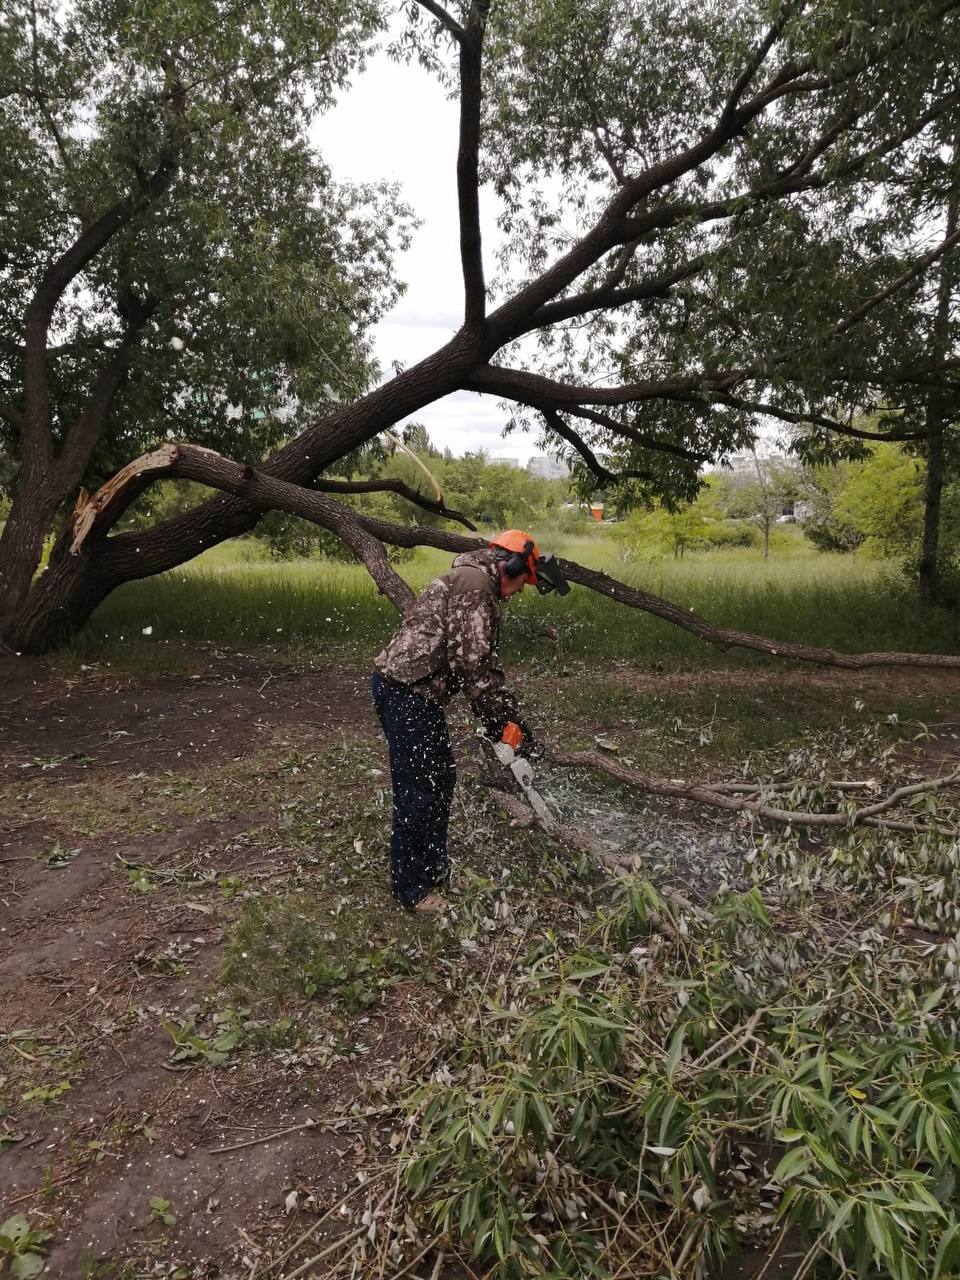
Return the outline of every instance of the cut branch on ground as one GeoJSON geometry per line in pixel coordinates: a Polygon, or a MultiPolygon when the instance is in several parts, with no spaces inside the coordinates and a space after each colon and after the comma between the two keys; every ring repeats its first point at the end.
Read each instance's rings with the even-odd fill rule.
{"type": "Polygon", "coordinates": [[[651,795],[691,801],[699,805],[747,815],[761,821],[805,828],[850,828],[866,825],[913,834],[927,830],[942,831],[940,827],[912,820],[884,816],[918,795],[928,794],[960,785],[960,769],[942,777],[931,777],[897,788],[885,797],[870,804],[858,806],[851,803],[843,810],[820,812],[787,809],[768,802],[776,793],[789,788],[758,784],[754,793],[739,796],[733,789],[737,784],[694,782],[660,777],[643,773],[622,762],[594,752],[567,752],[552,750],[549,755],[552,762],[563,767],[600,771],[626,785],[651,795]]]}

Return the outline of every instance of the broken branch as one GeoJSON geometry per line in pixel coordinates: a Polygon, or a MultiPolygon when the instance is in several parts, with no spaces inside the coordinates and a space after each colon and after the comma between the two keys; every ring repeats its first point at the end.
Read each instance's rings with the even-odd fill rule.
{"type": "Polygon", "coordinates": [[[866,825],[913,833],[941,829],[911,822],[881,817],[915,795],[942,790],[960,783],[960,770],[938,778],[926,778],[919,782],[898,788],[874,804],[848,810],[820,813],[786,809],[760,802],[760,797],[738,796],[724,792],[717,786],[644,774],[620,762],[592,752],[553,752],[549,754],[552,762],[565,767],[597,769],[627,785],[651,794],[669,798],[690,800],[697,804],[745,814],[760,820],[807,828],[849,828],[866,825]]]}

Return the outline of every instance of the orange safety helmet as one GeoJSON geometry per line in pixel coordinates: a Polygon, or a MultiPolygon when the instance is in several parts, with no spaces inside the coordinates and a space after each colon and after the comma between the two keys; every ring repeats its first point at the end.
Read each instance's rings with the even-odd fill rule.
{"type": "Polygon", "coordinates": [[[503,557],[506,561],[506,571],[509,577],[518,577],[523,571],[523,565],[525,560],[527,570],[524,577],[525,582],[535,586],[537,582],[536,563],[539,558],[539,551],[531,535],[523,530],[505,530],[488,544],[493,549],[501,549],[512,554],[508,557],[503,557]]]}

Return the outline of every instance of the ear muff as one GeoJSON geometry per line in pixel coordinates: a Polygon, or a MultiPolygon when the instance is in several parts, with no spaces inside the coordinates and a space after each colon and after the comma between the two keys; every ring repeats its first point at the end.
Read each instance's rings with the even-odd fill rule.
{"type": "Polygon", "coordinates": [[[531,559],[534,548],[532,540],[525,543],[523,552],[513,552],[502,558],[505,574],[512,578],[523,576],[528,578],[531,573],[531,559]]]}

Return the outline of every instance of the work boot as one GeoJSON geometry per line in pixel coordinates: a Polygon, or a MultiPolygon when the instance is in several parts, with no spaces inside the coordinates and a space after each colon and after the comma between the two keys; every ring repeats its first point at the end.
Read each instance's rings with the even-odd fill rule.
{"type": "Polygon", "coordinates": [[[450,903],[439,894],[431,892],[413,906],[413,911],[418,914],[426,916],[440,916],[450,911],[450,903]]]}

